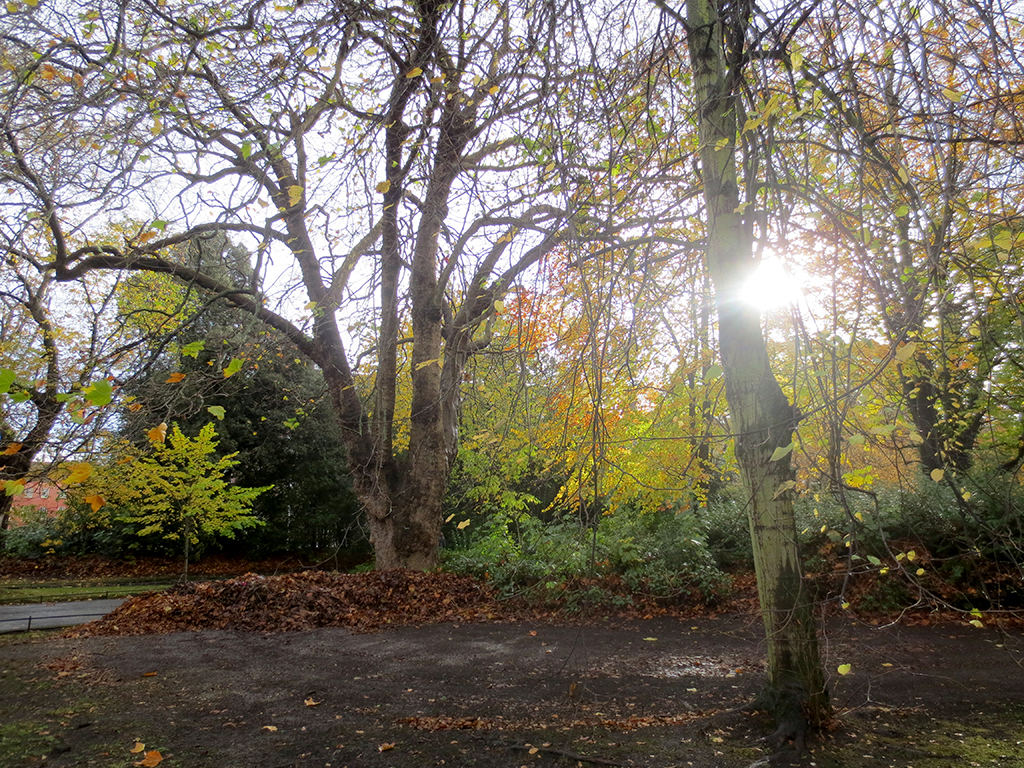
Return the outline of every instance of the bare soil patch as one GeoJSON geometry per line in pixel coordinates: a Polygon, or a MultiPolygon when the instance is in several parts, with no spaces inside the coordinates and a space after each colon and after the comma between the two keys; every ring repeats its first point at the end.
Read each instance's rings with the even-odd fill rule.
{"type": "MultiPolygon", "coordinates": [[[[15,766],[130,766],[157,751],[165,768],[223,768],[469,766],[487,767],[607,765],[714,768],[763,766],[772,753],[759,739],[772,729],[764,716],[731,711],[750,701],[763,684],[763,639],[759,621],[753,615],[656,617],[550,616],[495,601],[483,586],[451,575],[398,574],[339,578],[305,574],[177,588],[163,604],[156,597],[131,600],[121,612],[73,637],[38,635],[0,644],[0,764],[15,766]],[[156,627],[162,634],[111,635],[136,626],[156,627]],[[301,631],[264,631],[270,624],[287,625],[301,631]]],[[[774,764],[855,768],[874,766],[1024,765],[1024,638],[1019,631],[954,624],[875,626],[845,617],[827,621],[823,645],[837,716],[832,730],[813,740],[806,755],[782,754],[774,764]],[[835,672],[841,663],[852,665],[848,675],[835,672]]]]}

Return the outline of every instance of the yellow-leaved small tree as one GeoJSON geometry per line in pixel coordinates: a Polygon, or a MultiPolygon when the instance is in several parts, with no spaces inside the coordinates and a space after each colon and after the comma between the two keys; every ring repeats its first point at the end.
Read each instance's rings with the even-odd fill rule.
{"type": "Polygon", "coordinates": [[[157,534],[170,541],[181,541],[185,560],[184,578],[187,582],[190,555],[216,537],[233,538],[237,531],[264,524],[251,510],[254,499],[273,486],[245,488],[232,485],[225,477],[227,471],[238,463],[232,454],[217,459],[212,457],[218,445],[214,425],[209,422],[194,439],[187,437],[175,423],[169,432],[165,423],[149,431],[151,451],[129,457],[117,493],[117,519],[137,527],[135,533],[140,536],[157,534]]]}

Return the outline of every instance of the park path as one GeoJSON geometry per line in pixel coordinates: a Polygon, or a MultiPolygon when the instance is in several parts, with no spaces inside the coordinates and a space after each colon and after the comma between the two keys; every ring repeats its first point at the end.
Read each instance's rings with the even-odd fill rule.
{"type": "Polygon", "coordinates": [[[112,611],[124,602],[124,598],[53,603],[46,603],[22,605],[0,606],[0,634],[38,629],[73,626],[97,619],[112,611]]]}

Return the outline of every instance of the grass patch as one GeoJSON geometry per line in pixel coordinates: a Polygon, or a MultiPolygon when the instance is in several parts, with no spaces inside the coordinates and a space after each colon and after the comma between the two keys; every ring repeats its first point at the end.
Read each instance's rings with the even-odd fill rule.
{"type": "Polygon", "coordinates": [[[82,579],[84,580],[43,582],[27,580],[5,580],[0,583],[0,605],[9,605],[125,597],[149,591],[161,591],[171,586],[172,582],[164,580],[159,582],[147,581],[127,581],[123,579],[82,579]]]}

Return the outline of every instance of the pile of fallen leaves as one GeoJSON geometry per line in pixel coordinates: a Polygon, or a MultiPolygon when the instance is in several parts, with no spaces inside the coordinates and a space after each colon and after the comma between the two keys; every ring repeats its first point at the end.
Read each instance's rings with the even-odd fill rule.
{"type": "Polygon", "coordinates": [[[501,620],[514,620],[521,609],[510,603],[498,603],[486,585],[470,577],[441,572],[429,573],[394,570],[354,574],[312,571],[274,576],[247,575],[224,581],[181,584],[161,593],[150,593],[131,598],[103,619],[70,631],[75,636],[149,634],[210,629],[278,632],[337,626],[368,632],[388,625],[501,620]]]}

